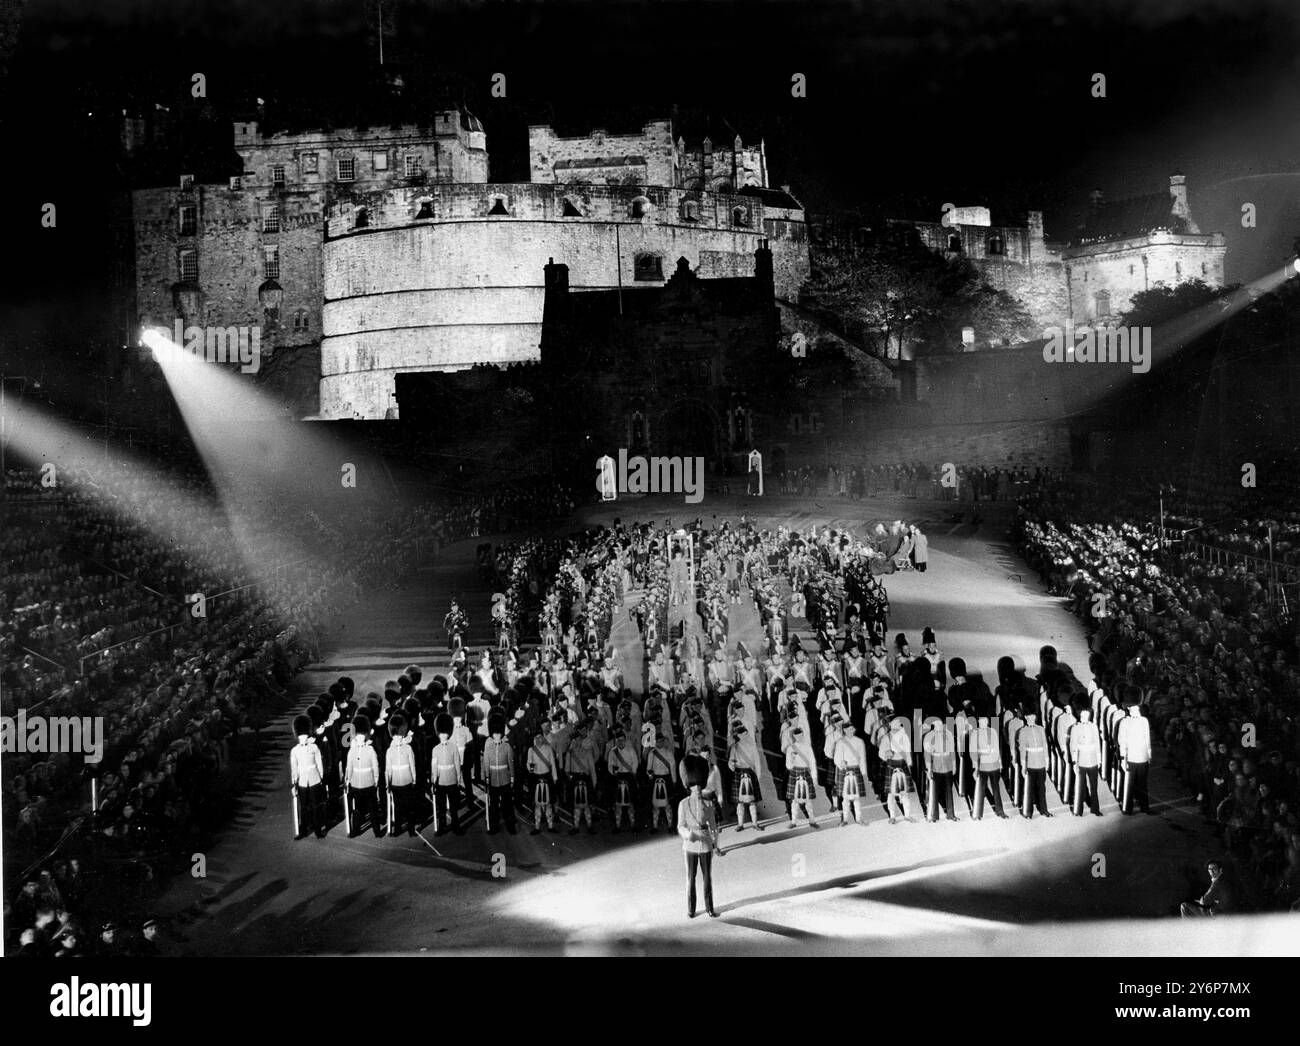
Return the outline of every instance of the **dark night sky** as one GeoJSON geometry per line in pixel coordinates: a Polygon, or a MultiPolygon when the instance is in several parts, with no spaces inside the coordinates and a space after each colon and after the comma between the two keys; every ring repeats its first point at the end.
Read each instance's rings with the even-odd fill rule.
{"type": "MultiPolygon", "coordinates": [[[[769,2],[602,0],[595,4],[386,0],[386,57],[401,64],[412,105],[448,98],[467,104],[485,123],[495,179],[525,179],[526,125],[547,120],[575,133],[599,124],[613,131],[676,107],[688,129],[711,130],[715,139],[766,136],[773,183],[789,182],[810,209],[879,208],[936,218],[940,203],[987,204],[1009,219],[1029,207],[1046,211],[1048,235],[1067,236],[1094,185],[1115,196],[1160,190],[1175,169],[1187,173],[1194,211],[1205,228],[1229,233],[1229,280],[1247,280],[1281,264],[1300,227],[1300,5],[1291,0],[1047,0],[965,3],[889,0],[769,2]],[[1246,200],[1259,207],[1259,229],[1241,231],[1237,215],[1246,200]],[[808,98],[789,97],[793,72],[809,75],[808,98]],[[488,97],[494,72],[508,75],[506,100],[488,97]],[[1107,99],[1089,96],[1094,72],[1108,75],[1107,99]]],[[[207,75],[210,147],[202,163],[219,168],[230,154],[228,123],[261,95],[281,117],[319,124],[315,114],[333,114],[337,125],[392,115],[372,104],[377,58],[374,0],[32,0],[21,6],[0,0],[0,111],[7,157],[2,176],[10,253],[21,260],[0,291],[0,348],[13,352],[15,328],[80,322],[89,337],[105,276],[103,195],[115,175],[109,143],[122,107],[153,109],[154,102],[187,109],[191,73],[207,75]],[[49,199],[60,203],[57,230],[39,228],[40,206],[49,199]]]]}

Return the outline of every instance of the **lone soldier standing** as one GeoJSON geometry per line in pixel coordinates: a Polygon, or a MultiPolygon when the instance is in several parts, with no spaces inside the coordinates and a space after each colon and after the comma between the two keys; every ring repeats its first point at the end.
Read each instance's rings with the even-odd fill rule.
{"type": "Polygon", "coordinates": [[[430,779],[432,784],[435,804],[435,834],[440,837],[447,833],[449,820],[455,834],[460,835],[464,832],[460,822],[460,792],[464,782],[459,750],[452,742],[453,718],[446,712],[436,715],[435,728],[441,742],[432,749],[430,779]]]}
{"type": "Polygon", "coordinates": [[[291,772],[296,802],[301,815],[295,839],[303,839],[308,832],[314,832],[318,838],[323,838],[326,830],[324,811],[324,766],[320,749],[313,739],[312,721],[307,715],[299,715],[294,720],[294,729],[298,742],[291,750],[291,772]]]}
{"type": "Polygon", "coordinates": [[[504,739],[505,725],[504,716],[492,715],[489,725],[490,736],[484,747],[481,772],[488,789],[487,827],[488,834],[497,834],[503,821],[512,835],[517,831],[514,807],[514,756],[510,743],[504,739]]]}
{"type": "Polygon", "coordinates": [[[1034,808],[1045,817],[1053,816],[1047,811],[1046,794],[1046,776],[1048,760],[1047,734],[1037,721],[1037,713],[1030,709],[1026,713],[1026,725],[1019,730],[1017,741],[1021,770],[1026,780],[1021,814],[1027,818],[1032,818],[1034,808]]]}
{"type": "Polygon", "coordinates": [[[1119,722],[1118,737],[1122,769],[1125,773],[1122,810],[1126,814],[1131,814],[1136,803],[1146,815],[1151,813],[1147,788],[1147,779],[1152,748],[1148,721],[1141,715],[1137,687],[1132,687],[1135,694],[1127,695],[1128,716],[1119,722]]]}
{"type": "Polygon", "coordinates": [[[929,780],[929,791],[926,820],[937,823],[941,806],[948,821],[955,821],[952,796],[954,777],[956,769],[956,746],[954,736],[943,722],[933,724],[923,743],[924,757],[929,780]]]}
{"type": "Polygon", "coordinates": [[[1096,816],[1102,816],[1099,806],[1098,781],[1100,760],[1100,739],[1097,727],[1091,720],[1091,711],[1084,707],[1079,714],[1079,722],[1071,729],[1069,737],[1069,755],[1074,771],[1075,784],[1073,811],[1076,816],[1082,816],[1085,790],[1091,812],[1096,816]]]}
{"type": "Polygon", "coordinates": [[[687,894],[689,919],[696,916],[696,876],[702,871],[705,909],[711,917],[718,917],[713,901],[712,876],[712,860],[717,830],[712,804],[702,796],[701,785],[708,775],[708,768],[699,757],[687,756],[687,770],[690,793],[679,802],[677,816],[677,832],[682,837],[688,883],[687,894]]]}

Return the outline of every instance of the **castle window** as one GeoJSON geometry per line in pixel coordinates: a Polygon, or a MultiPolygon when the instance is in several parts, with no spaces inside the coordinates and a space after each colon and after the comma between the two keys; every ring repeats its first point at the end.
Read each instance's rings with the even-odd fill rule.
{"type": "Polygon", "coordinates": [[[180,235],[187,236],[196,234],[196,224],[197,208],[192,205],[181,205],[178,212],[178,230],[180,235]]]}
{"type": "Polygon", "coordinates": [[[242,188],[242,176],[231,176],[229,180],[229,189],[236,192],[242,188]]]}
{"type": "Polygon", "coordinates": [[[304,309],[300,309],[295,312],[293,322],[293,329],[296,331],[304,331],[308,329],[309,325],[308,312],[304,309]]]}
{"type": "Polygon", "coordinates": [[[192,191],[194,184],[194,178],[192,174],[181,174],[179,181],[179,186],[182,191],[192,191]]]}
{"type": "Polygon", "coordinates": [[[421,157],[417,155],[408,155],[404,157],[405,175],[408,179],[420,176],[423,170],[421,157]]]}
{"type": "Polygon", "coordinates": [[[642,253],[634,256],[634,280],[641,281],[658,281],[663,279],[662,255],[642,253]]]}
{"type": "Polygon", "coordinates": [[[353,228],[365,228],[369,226],[369,217],[367,208],[363,207],[358,207],[354,212],[354,217],[353,228]]]}
{"type": "Polygon", "coordinates": [[[743,208],[733,208],[732,215],[732,220],[734,226],[746,227],[749,225],[749,216],[747,211],[743,208]]]}
{"type": "Polygon", "coordinates": [[[1207,264],[1203,262],[1201,265],[1201,275],[1207,275],[1208,271],[1207,264]]]}
{"type": "Polygon", "coordinates": [[[689,199],[683,201],[681,207],[681,216],[684,221],[689,222],[698,222],[700,218],[698,201],[689,199]]]}
{"type": "Polygon", "coordinates": [[[415,215],[416,219],[431,219],[434,217],[432,201],[428,199],[421,200],[417,214],[415,215]]]}
{"type": "Polygon", "coordinates": [[[263,249],[264,254],[263,265],[265,279],[278,279],[280,274],[280,269],[279,250],[278,246],[270,246],[263,249]]]}
{"type": "Polygon", "coordinates": [[[951,252],[960,252],[962,249],[962,242],[959,235],[950,235],[948,238],[948,244],[947,249],[951,252]]]}
{"type": "Polygon", "coordinates": [[[1096,318],[1101,318],[1108,317],[1111,313],[1111,303],[1109,291],[1098,291],[1095,297],[1096,318]]]}
{"type": "Polygon", "coordinates": [[[374,151],[372,154],[372,170],[376,172],[382,172],[389,170],[389,159],[387,151],[374,151]]]}
{"type": "Polygon", "coordinates": [[[1005,255],[1005,244],[1003,238],[995,235],[988,238],[986,245],[986,253],[989,255],[1005,255]]]}
{"type": "Polygon", "coordinates": [[[506,204],[505,198],[499,196],[494,198],[494,203],[488,213],[495,216],[508,216],[509,213],[506,204]]]}
{"type": "Polygon", "coordinates": [[[1180,262],[1175,262],[1175,272],[1176,278],[1180,279],[1182,276],[1182,268],[1180,262]]]}
{"type": "Polygon", "coordinates": [[[198,272],[197,251],[192,249],[178,251],[178,266],[179,278],[181,282],[198,282],[198,272]]]}
{"type": "Polygon", "coordinates": [[[355,180],[355,157],[340,157],[337,162],[337,180],[347,182],[355,180]]]}
{"type": "Polygon", "coordinates": [[[263,213],[262,226],[263,233],[276,233],[280,232],[280,207],[273,205],[265,209],[263,213]]]}
{"type": "Polygon", "coordinates": [[[646,196],[637,196],[631,202],[631,217],[635,219],[643,218],[649,214],[650,210],[650,202],[646,196]]]}
{"type": "Polygon", "coordinates": [[[583,217],[582,212],[571,199],[566,197],[563,201],[562,206],[562,216],[567,217],[583,217]]]}
{"type": "Polygon", "coordinates": [[[302,169],[304,173],[313,174],[318,173],[319,165],[317,152],[307,152],[302,155],[302,169]]]}
{"type": "Polygon", "coordinates": [[[274,186],[278,188],[283,188],[286,181],[285,166],[280,164],[272,165],[272,181],[274,186]]]}
{"type": "Polygon", "coordinates": [[[1131,264],[1128,267],[1128,273],[1131,277],[1135,272],[1135,266],[1131,264]]]}

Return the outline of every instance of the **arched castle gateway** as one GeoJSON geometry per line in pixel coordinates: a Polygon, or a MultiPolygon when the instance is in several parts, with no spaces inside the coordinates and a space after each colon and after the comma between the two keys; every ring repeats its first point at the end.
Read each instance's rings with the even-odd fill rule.
{"type": "Polygon", "coordinates": [[[704,279],[754,275],[754,253],[762,239],[771,245],[777,294],[793,298],[809,272],[808,245],[803,208],[787,191],[767,188],[765,154],[736,140],[731,150],[715,152],[710,141],[692,154],[665,121],[647,124],[640,135],[616,136],[598,132],[576,139],[557,138],[546,126],[530,129],[531,183],[443,183],[385,188],[338,202],[329,207],[324,229],[320,415],[323,419],[393,417],[398,373],[456,370],[487,362],[502,365],[539,359],[544,296],[542,273],[549,260],[567,265],[572,290],[621,290],[625,295],[663,285],[683,256],[704,279]]]}

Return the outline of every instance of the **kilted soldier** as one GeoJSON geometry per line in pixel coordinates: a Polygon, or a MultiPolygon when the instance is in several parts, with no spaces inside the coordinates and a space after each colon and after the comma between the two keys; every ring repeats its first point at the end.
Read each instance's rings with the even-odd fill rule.
{"type": "Polygon", "coordinates": [[[866,746],[860,737],[856,736],[856,729],[851,721],[844,723],[840,737],[836,740],[832,752],[832,760],[835,767],[834,793],[840,801],[840,826],[847,825],[846,814],[850,813],[857,824],[865,826],[865,818],[862,805],[867,793],[867,776],[868,772],[866,746]]]}
{"type": "Polygon", "coordinates": [[[353,721],[353,737],[349,752],[344,778],[345,802],[349,803],[349,838],[359,835],[363,823],[369,819],[374,835],[379,838],[384,830],[378,814],[380,770],[378,759],[370,740],[371,726],[369,719],[364,714],[358,714],[353,721]]]}
{"type": "Polygon", "coordinates": [[[901,685],[903,673],[907,665],[911,663],[915,658],[911,651],[909,643],[905,634],[900,633],[895,636],[895,652],[892,659],[891,668],[891,677],[895,686],[901,685]]]}
{"type": "Polygon", "coordinates": [[[673,744],[670,736],[660,736],[654,746],[644,750],[644,769],[649,780],[650,798],[650,832],[655,833],[661,814],[667,827],[672,829],[672,795],[675,790],[676,772],[673,744]]]}
{"type": "Polygon", "coordinates": [[[714,660],[707,664],[707,676],[709,696],[709,710],[715,733],[721,733],[723,725],[726,721],[726,707],[729,702],[734,685],[734,669],[727,659],[725,648],[719,647],[715,650],[714,660]]]}
{"type": "Polygon", "coordinates": [[[907,720],[899,715],[890,722],[888,735],[883,741],[879,753],[884,764],[887,777],[886,808],[891,825],[901,819],[913,822],[910,793],[914,790],[911,774],[912,744],[907,720]]]}
{"type": "Polygon", "coordinates": [[[789,730],[785,748],[785,763],[787,775],[786,794],[787,809],[790,819],[789,828],[799,827],[799,813],[803,814],[812,828],[819,828],[812,810],[813,801],[816,797],[815,775],[816,763],[810,741],[803,727],[796,720],[789,730]]]}
{"type": "Polygon", "coordinates": [[[625,697],[619,702],[615,711],[615,721],[619,723],[630,736],[639,739],[642,735],[643,720],[641,711],[631,699],[625,697]]]}
{"type": "Polygon", "coordinates": [[[867,658],[870,677],[892,683],[889,665],[889,658],[883,640],[880,636],[875,636],[873,641],[871,650],[867,658]]]}
{"type": "Polygon", "coordinates": [[[601,686],[604,699],[612,705],[616,704],[623,698],[624,684],[623,672],[615,665],[613,651],[606,653],[602,666],[599,673],[601,686]]]}
{"type": "Polygon", "coordinates": [[[446,712],[436,715],[435,728],[440,742],[432,748],[430,778],[433,791],[435,815],[435,835],[444,836],[450,827],[457,835],[464,834],[460,822],[460,793],[464,782],[459,750],[452,742],[453,718],[446,712]]]}
{"type": "Polygon", "coordinates": [[[948,821],[955,821],[952,794],[956,769],[957,751],[955,738],[948,725],[940,720],[932,723],[923,741],[924,756],[929,785],[928,792],[927,821],[938,822],[941,807],[948,821]]]}
{"type": "Polygon", "coordinates": [[[975,820],[982,820],[985,797],[991,798],[997,817],[1005,819],[1007,815],[1003,809],[1000,792],[1000,777],[1003,767],[998,731],[987,718],[980,718],[975,729],[971,731],[969,743],[971,761],[977,775],[973,800],[972,815],[975,820]]]}
{"type": "Polygon", "coordinates": [[[650,723],[655,726],[656,737],[667,737],[671,743],[674,736],[672,724],[672,719],[667,700],[663,691],[657,688],[652,688],[650,694],[644,702],[642,710],[642,724],[650,723]]]}
{"type": "Polygon", "coordinates": [[[636,816],[635,811],[637,775],[640,769],[640,755],[635,743],[622,727],[617,727],[610,743],[606,761],[612,784],[613,834],[619,834],[621,822],[625,816],[630,830],[636,831],[636,816]]]}
{"type": "Polygon", "coordinates": [[[1082,817],[1085,792],[1091,812],[1096,816],[1102,816],[1099,806],[1098,783],[1098,774],[1100,763],[1100,737],[1090,709],[1082,708],[1080,712],[1078,721],[1070,731],[1068,749],[1074,776],[1074,793],[1073,814],[1082,817]]]}
{"type": "Polygon", "coordinates": [[[1025,791],[1020,811],[1025,818],[1032,818],[1034,807],[1045,817],[1053,816],[1047,811],[1046,794],[1046,779],[1048,760],[1048,744],[1045,731],[1037,722],[1037,713],[1031,709],[1026,712],[1026,725],[1020,729],[1016,742],[1021,773],[1025,779],[1025,791]]]}
{"type": "Polygon", "coordinates": [[[295,717],[293,726],[298,742],[291,750],[291,777],[293,788],[295,839],[302,839],[311,831],[319,838],[324,837],[326,831],[324,781],[324,764],[320,749],[313,737],[312,721],[306,714],[295,717]]]}
{"type": "Polygon", "coordinates": [[[394,837],[406,826],[409,836],[415,836],[418,817],[416,812],[418,767],[414,750],[411,744],[408,725],[404,714],[397,712],[390,717],[389,724],[392,737],[385,762],[384,774],[389,798],[390,819],[389,831],[394,837]]]}
{"type": "Polygon", "coordinates": [[[594,754],[588,724],[583,723],[576,728],[575,736],[564,756],[564,766],[570,794],[574,824],[570,831],[571,835],[577,834],[585,818],[589,834],[595,834],[593,804],[597,786],[597,779],[594,754]]]}
{"type": "Polygon", "coordinates": [[[556,755],[548,739],[548,724],[544,722],[541,732],[534,738],[527,754],[526,767],[531,784],[534,826],[531,835],[540,834],[543,815],[549,830],[555,831],[555,795],[557,790],[556,755]]]}
{"type": "Polygon", "coordinates": [[[488,791],[487,816],[487,834],[496,834],[503,823],[512,835],[517,831],[514,805],[515,767],[515,756],[511,745],[505,738],[505,723],[503,715],[494,714],[490,717],[489,726],[490,736],[483,749],[481,774],[488,791]]]}
{"type": "Polygon", "coordinates": [[[758,818],[758,804],[761,800],[758,771],[760,757],[754,736],[743,721],[733,720],[730,726],[731,739],[728,752],[728,765],[732,775],[731,799],[736,808],[737,831],[743,831],[747,812],[754,828],[760,831],[765,830],[758,818]]]}
{"type": "Polygon", "coordinates": [[[832,813],[840,809],[841,792],[836,783],[834,752],[837,744],[844,735],[846,720],[841,713],[840,709],[837,705],[828,707],[821,721],[822,729],[822,752],[826,762],[827,769],[825,778],[832,813]]]}
{"type": "Polygon", "coordinates": [[[942,652],[938,649],[934,630],[930,627],[924,627],[923,632],[923,657],[930,662],[936,688],[941,689],[946,685],[946,666],[942,652]]]}
{"type": "Polygon", "coordinates": [[[671,662],[667,660],[664,646],[660,646],[656,651],[653,662],[649,666],[649,684],[652,691],[657,686],[669,692],[676,682],[671,662]]]}

